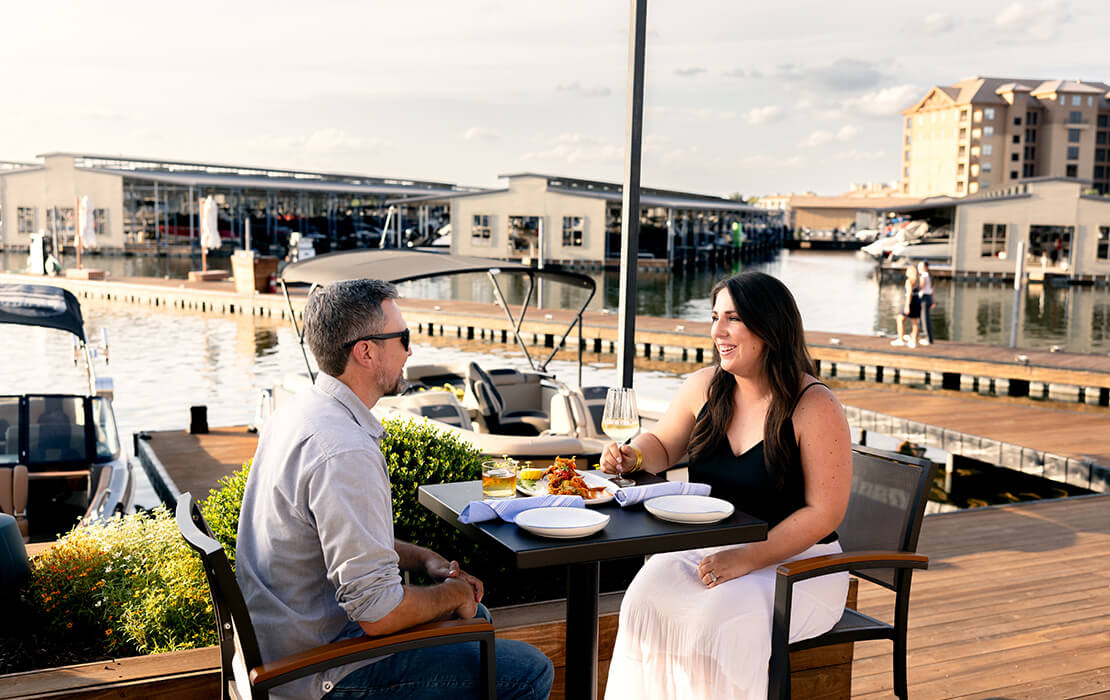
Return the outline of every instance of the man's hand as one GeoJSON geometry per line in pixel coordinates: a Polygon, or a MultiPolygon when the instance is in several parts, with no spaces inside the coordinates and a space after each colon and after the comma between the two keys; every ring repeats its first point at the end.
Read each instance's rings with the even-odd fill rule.
{"type": "Polygon", "coordinates": [[[460,577],[446,579],[442,585],[446,588],[452,591],[452,595],[457,595],[462,601],[454,611],[454,616],[460,619],[468,620],[473,618],[477,615],[478,593],[468,581],[460,577]]]}
{"type": "Polygon", "coordinates": [[[437,554],[432,553],[426,563],[426,572],[433,580],[444,581],[454,578],[459,578],[470,584],[475,593],[474,603],[480,602],[484,594],[484,586],[481,580],[463,571],[456,560],[448,561],[437,554]]]}

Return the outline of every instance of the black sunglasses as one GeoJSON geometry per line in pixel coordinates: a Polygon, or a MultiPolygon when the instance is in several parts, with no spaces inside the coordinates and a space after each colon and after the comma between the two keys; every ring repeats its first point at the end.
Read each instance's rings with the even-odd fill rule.
{"type": "Polygon", "coordinates": [[[386,340],[394,338],[399,338],[405,350],[409,350],[411,336],[410,329],[407,328],[402,331],[392,333],[368,335],[347,342],[342,345],[343,349],[350,349],[359,342],[371,340],[386,340]]]}

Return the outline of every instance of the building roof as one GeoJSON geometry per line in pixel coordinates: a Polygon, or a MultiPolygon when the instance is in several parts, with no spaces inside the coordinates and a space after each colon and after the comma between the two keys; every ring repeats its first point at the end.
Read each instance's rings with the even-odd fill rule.
{"type": "Polygon", "coordinates": [[[792,209],[803,208],[821,208],[867,210],[890,210],[898,207],[916,204],[922,200],[918,197],[892,196],[875,196],[869,197],[842,195],[837,196],[795,195],[790,197],[789,205],[792,209]]]}
{"type": "MultiPolygon", "coordinates": [[[[715,209],[737,211],[756,211],[757,208],[738,201],[724,198],[713,195],[641,186],[641,205],[667,207],[715,209]]],[[[546,179],[549,190],[570,194],[599,197],[613,201],[622,199],[623,184],[531,172],[520,172],[498,175],[502,178],[535,177],[546,179]]]]}
{"type": "Polygon", "coordinates": [[[961,80],[950,86],[934,86],[916,103],[902,112],[909,113],[917,111],[923,107],[930,95],[939,92],[951,99],[956,104],[1009,104],[1002,96],[1008,92],[1029,92],[1035,96],[1063,92],[1106,96],[1110,91],[1110,84],[1094,81],[1079,81],[1009,78],[998,78],[974,76],[961,80]]]}

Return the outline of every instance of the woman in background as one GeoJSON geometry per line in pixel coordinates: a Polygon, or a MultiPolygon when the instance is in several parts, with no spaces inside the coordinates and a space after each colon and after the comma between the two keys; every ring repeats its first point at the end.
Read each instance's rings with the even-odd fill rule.
{"type": "Polygon", "coordinates": [[[900,312],[896,319],[898,337],[890,343],[894,346],[907,346],[911,348],[916,347],[919,330],[921,301],[918,295],[919,291],[919,281],[916,267],[912,265],[905,269],[906,279],[904,290],[904,301],[900,312]],[[912,330],[910,335],[904,335],[904,325],[907,318],[910,322],[912,330]]]}
{"type": "MultiPolygon", "coordinates": [[[[833,393],[817,380],[805,343],[800,315],[790,292],[780,281],[764,273],[748,272],[722,281],[711,291],[714,365],[695,372],[682,385],[661,421],[625,446],[607,444],[600,462],[604,471],[664,471],[689,454],[689,480],[711,484],[712,494],[769,523],[767,540],[739,546],[712,547],[652,556],[630,585],[621,605],[619,630],[607,684],[606,698],[766,698],[776,566],[786,561],[841,552],[835,531],[847,507],[851,478],[850,435],[843,411],[833,393]]],[[[813,637],[830,629],[842,616],[848,586],[848,574],[833,574],[795,584],[790,641],[813,637]]]]}

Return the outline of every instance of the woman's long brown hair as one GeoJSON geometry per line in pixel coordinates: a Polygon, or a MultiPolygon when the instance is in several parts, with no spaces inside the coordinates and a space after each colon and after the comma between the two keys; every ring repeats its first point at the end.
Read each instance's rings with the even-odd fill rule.
{"type": "MultiPolygon", "coordinates": [[[[805,375],[816,373],[805,343],[801,317],[794,299],[787,287],[776,278],[761,272],[745,272],[717,283],[710,294],[714,304],[718,294],[724,292],[731,296],[740,319],[764,344],[762,370],[773,396],[764,427],[764,452],[765,466],[781,485],[785,480],[791,454],[782,433],[783,425],[790,416],[805,375]]],[[[714,342],[714,361],[717,367],[708,389],[707,408],[694,426],[688,448],[691,462],[714,452],[727,441],[727,431],[733,417],[735,377],[720,368],[720,356],[714,342]]]]}

